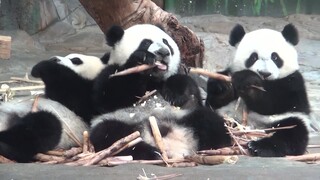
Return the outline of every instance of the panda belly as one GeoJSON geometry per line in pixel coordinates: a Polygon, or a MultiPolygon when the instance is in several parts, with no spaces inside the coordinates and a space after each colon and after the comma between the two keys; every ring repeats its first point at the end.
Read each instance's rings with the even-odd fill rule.
{"type": "MultiPolygon", "coordinates": [[[[193,154],[194,152],[198,150],[198,140],[196,139],[194,134],[193,129],[180,125],[179,125],[175,122],[174,121],[176,120],[171,121],[171,122],[164,119],[158,119],[156,116],[159,129],[162,136],[162,140],[165,148],[164,150],[169,158],[182,158],[189,155],[193,154]]],[[[154,147],[158,147],[155,143],[154,136],[153,136],[151,128],[149,124],[149,121],[146,121],[143,127],[144,128],[139,131],[143,132],[141,134],[142,139],[148,144],[149,144],[154,147]]]]}
{"type": "Polygon", "coordinates": [[[61,148],[66,149],[77,145],[78,143],[73,139],[77,139],[80,143],[82,140],[82,132],[88,129],[87,125],[77,116],[71,111],[66,108],[59,103],[45,98],[38,98],[37,112],[31,112],[33,101],[14,102],[4,103],[0,105],[0,114],[3,115],[1,120],[0,127],[2,128],[0,132],[0,154],[13,160],[20,162],[30,162],[36,153],[43,152],[57,148],[61,148]],[[71,133],[75,138],[69,138],[71,133]]]}
{"type": "MultiPolygon", "coordinates": [[[[155,142],[149,122],[147,118],[137,120],[133,120],[137,122],[127,122],[120,119],[101,119],[99,123],[94,125],[91,130],[90,138],[96,150],[98,151],[108,147],[113,143],[121,138],[126,136],[136,131],[139,131],[143,140],[142,142],[137,144],[134,148],[124,151],[122,155],[132,155],[134,159],[162,159],[159,155],[159,150],[155,142]]],[[[194,136],[192,129],[187,127],[182,126],[177,124],[174,119],[161,119],[155,116],[158,124],[166,152],[169,158],[182,158],[186,155],[189,155],[197,150],[198,143],[194,136]]],[[[176,118],[174,117],[168,117],[171,118],[176,118]]],[[[150,116],[153,114],[149,114],[150,116]]]]}
{"type": "Polygon", "coordinates": [[[188,155],[194,152],[197,148],[197,141],[194,137],[192,129],[178,124],[177,125],[176,120],[182,117],[190,111],[186,110],[179,110],[172,106],[160,96],[154,96],[141,104],[137,104],[132,107],[125,108],[99,116],[92,121],[90,137],[96,151],[98,151],[108,147],[113,143],[121,138],[130,134],[135,131],[139,131],[143,140],[143,142],[136,145],[132,150],[128,150],[123,153],[126,155],[132,155],[136,159],[160,159],[160,156],[155,151],[159,152],[155,143],[148,119],[150,116],[154,116],[157,120],[158,125],[166,148],[165,150],[170,158],[181,158],[185,155],[188,155]]]}
{"type": "Polygon", "coordinates": [[[224,120],[209,108],[201,107],[192,110],[190,109],[178,109],[169,105],[162,107],[158,107],[151,110],[145,111],[148,107],[141,108],[141,106],[121,109],[114,112],[105,114],[98,117],[92,121],[90,139],[97,151],[103,150],[119,139],[128,135],[135,131],[139,131],[144,142],[137,144],[134,148],[124,151],[122,155],[132,155],[134,159],[160,159],[159,154],[154,152],[160,152],[155,143],[150,124],[148,120],[150,116],[154,116],[156,118],[161,135],[165,146],[165,150],[169,158],[182,158],[187,155],[193,154],[196,150],[203,149],[218,148],[230,145],[231,143],[231,139],[224,126],[224,120]]]}

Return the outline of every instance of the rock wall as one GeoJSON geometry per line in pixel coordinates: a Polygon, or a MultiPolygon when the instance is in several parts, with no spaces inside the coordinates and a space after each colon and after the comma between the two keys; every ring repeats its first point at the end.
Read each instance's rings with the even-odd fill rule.
{"type": "Polygon", "coordinates": [[[86,26],[89,26],[95,24],[94,20],[88,15],[81,5],[78,0],[1,0],[1,4],[0,8],[1,12],[0,21],[0,30],[14,30],[18,29],[26,31],[28,34],[32,35],[37,33],[45,29],[56,22],[61,21],[67,23],[71,25],[76,29],[80,29],[86,26]]]}

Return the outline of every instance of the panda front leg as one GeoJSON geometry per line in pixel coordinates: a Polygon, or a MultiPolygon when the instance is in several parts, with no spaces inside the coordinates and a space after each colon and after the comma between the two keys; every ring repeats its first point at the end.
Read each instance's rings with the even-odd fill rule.
{"type": "MultiPolygon", "coordinates": [[[[229,82],[212,78],[209,78],[207,82],[207,95],[205,104],[206,106],[214,109],[218,109],[228,104],[238,98],[238,96],[235,91],[233,87],[231,82],[229,82]]],[[[227,70],[218,73],[225,75],[228,75],[230,72],[231,71],[227,69],[227,70]]]]}
{"type": "Polygon", "coordinates": [[[286,127],[291,126],[295,127],[288,129],[276,130],[272,136],[260,139],[256,141],[250,141],[248,144],[248,149],[250,154],[254,156],[269,157],[280,157],[288,155],[300,155],[305,153],[308,142],[308,130],[302,119],[298,117],[289,117],[278,121],[271,124],[270,128],[286,127]]]}
{"type": "Polygon", "coordinates": [[[232,84],[236,92],[241,98],[245,103],[248,109],[257,113],[267,115],[273,115],[277,111],[275,106],[278,104],[274,102],[276,102],[280,101],[275,92],[278,89],[271,89],[265,86],[266,83],[259,75],[254,72],[250,70],[242,70],[244,71],[239,71],[234,73],[232,76],[232,84]]]}
{"type": "MultiPolygon", "coordinates": [[[[95,125],[91,128],[90,135],[90,140],[94,147],[95,151],[100,151],[111,146],[115,142],[120,139],[134,132],[139,129],[139,124],[128,124],[120,121],[116,119],[104,119],[99,123],[95,125]]],[[[126,149],[119,153],[119,155],[132,155],[134,160],[150,160],[159,159],[158,154],[154,153],[159,150],[143,141],[137,144],[133,147],[126,149]]]]}
{"type": "Polygon", "coordinates": [[[202,99],[200,93],[199,87],[196,83],[190,76],[181,74],[178,74],[171,76],[165,81],[161,90],[160,89],[160,93],[166,101],[170,102],[170,104],[174,106],[186,108],[190,108],[200,106],[202,106],[202,99]]]}

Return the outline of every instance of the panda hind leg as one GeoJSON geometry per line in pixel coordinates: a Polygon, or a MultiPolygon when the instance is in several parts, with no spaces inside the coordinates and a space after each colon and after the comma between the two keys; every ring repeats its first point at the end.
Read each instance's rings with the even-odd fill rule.
{"type": "Polygon", "coordinates": [[[184,126],[191,127],[193,130],[195,135],[198,139],[198,149],[200,150],[215,149],[226,147],[231,145],[231,136],[229,135],[224,123],[225,122],[223,118],[215,112],[213,111],[209,108],[205,107],[200,107],[202,108],[198,108],[188,115],[180,122],[178,122],[184,125],[184,126]]]}
{"type": "MultiPolygon", "coordinates": [[[[134,132],[138,129],[139,124],[128,124],[120,121],[116,120],[105,120],[92,128],[90,134],[90,140],[94,147],[95,151],[100,151],[109,147],[115,142],[128,135],[134,132]]],[[[133,147],[124,150],[117,155],[132,155],[134,160],[150,160],[159,159],[159,156],[154,152],[159,150],[155,147],[142,141],[133,147]]]]}
{"type": "Polygon", "coordinates": [[[271,127],[283,127],[288,126],[295,125],[295,127],[289,129],[277,130],[272,136],[263,138],[256,141],[250,141],[248,144],[248,148],[250,155],[264,157],[282,157],[288,155],[300,155],[305,153],[308,142],[308,130],[306,126],[303,121],[299,118],[295,117],[290,117],[273,123],[272,122],[271,127]]]}
{"type": "Polygon", "coordinates": [[[28,162],[32,160],[35,154],[41,152],[45,152],[52,149],[59,143],[62,131],[62,127],[60,121],[51,113],[43,111],[38,112],[30,113],[18,120],[16,124],[10,128],[4,131],[0,132],[0,154],[10,159],[15,160],[19,162],[28,162]]]}

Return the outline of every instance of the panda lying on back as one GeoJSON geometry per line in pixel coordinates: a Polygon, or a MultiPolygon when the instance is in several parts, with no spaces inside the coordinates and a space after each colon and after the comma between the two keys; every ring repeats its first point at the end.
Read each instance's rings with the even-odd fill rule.
{"type": "Polygon", "coordinates": [[[199,104],[201,104],[200,94],[195,87],[195,83],[189,76],[183,75],[177,75],[180,63],[180,52],[177,45],[170,36],[157,26],[146,24],[132,26],[125,30],[118,26],[111,27],[106,34],[107,44],[112,47],[110,54],[110,58],[107,66],[96,79],[94,86],[94,102],[100,112],[109,112],[121,108],[131,106],[136,102],[148,91],[157,89],[166,100],[177,106],[181,106],[187,103],[191,97],[196,97],[193,99],[199,99],[199,104]],[[115,73],[142,64],[146,64],[155,65],[155,67],[141,73],[136,73],[123,76],[109,76],[115,73]]]}
{"type": "Polygon", "coordinates": [[[181,158],[184,156],[193,154],[197,150],[223,147],[231,144],[231,140],[224,125],[224,119],[208,108],[202,106],[200,94],[197,84],[187,75],[177,74],[180,63],[180,52],[176,44],[171,37],[167,35],[164,31],[156,26],[144,24],[145,25],[136,25],[124,30],[121,27],[115,26],[110,29],[107,34],[107,38],[108,44],[112,46],[108,65],[97,78],[95,83],[96,102],[99,102],[100,111],[109,112],[93,119],[91,127],[90,139],[96,151],[106,148],[119,139],[132,133],[139,130],[144,141],[139,143],[132,148],[128,149],[121,153],[123,155],[132,155],[134,159],[160,159],[157,148],[154,142],[148,119],[149,116],[155,116],[158,121],[158,124],[169,158],[181,158]],[[122,76],[116,76],[109,78],[111,74],[141,64],[155,64],[155,67],[142,73],[138,73],[122,76]],[[133,107],[132,104],[136,103],[139,99],[138,97],[144,95],[146,90],[152,90],[153,88],[160,91],[156,99],[147,100],[143,105],[138,104],[133,107]],[[178,106],[182,109],[176,109],[170,105],[178,106]]]}
{"type": "Polygon", "coordinates": [[[217,109],[235,99],[239,96],[243,99],[249,111],[249,116],[254,115],[256,119],[248,119],[248,121],[258,121],[266,116],[270,117],[274,121],[268,123],[268,127],[281,127],[294,125],[294,128],[276,131],[272,136],[249,142],[248,147],[251,155],[258,156],[273,156],[300,155],[305,153],[308,142],[308,137],[309,117],[310,109],[303,77],[299,71],[297,52],[294,47],[299,42],[297,29],[291,24],[287,24],[281,32],[268,29],[262,29],[246,33],[241,25],[235,26],[230,34],[230,44],[237,47],[234,59],[230,67],[222,73],[232,75],[232,86],[228,83],[211,79],[208,82],[208,94],[206,104],[217,109]]]}

